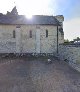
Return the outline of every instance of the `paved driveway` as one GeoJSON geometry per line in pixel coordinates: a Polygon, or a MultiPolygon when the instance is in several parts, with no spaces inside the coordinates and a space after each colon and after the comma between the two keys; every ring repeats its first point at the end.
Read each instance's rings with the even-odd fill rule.
{"type": "Polygon", "coordinates": [[[51,64],[47,64],[46,61],[48,60],[44,59],[37,59],[29,60],[26,58],[19,58],[13,59],[9,58],[11,59],[1,59],[0,62],[1,60],[0,67],[0,92],[80,92],[80,73],[73,69],[64,62],[53,59],[52,61],[54,62],[51,64]],[[1,63],[4,62],[6,63],[1,63]]]}

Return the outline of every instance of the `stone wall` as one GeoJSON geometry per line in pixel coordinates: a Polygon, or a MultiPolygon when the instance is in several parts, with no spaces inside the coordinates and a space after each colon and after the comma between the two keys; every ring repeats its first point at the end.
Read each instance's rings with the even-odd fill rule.
{"type": "Polygon", "coordinates": [[[67,63],[68,61],[71,66],[79,71],[80,71],[80,45],[78,44],[73,44],[71,45],[59,45],[59,57],[60,59],[66,61],[67,63]]]}
{"type": "MultiPolygon", "coordinates": [[[[19,25],[21,26],[20,28],[16,28],[17,25],[0,25],[0,53],[36,53],[36,32],[38,28],[40,31],[40,53],[56,53],[57,51],[57,26],[49,25],[19,25]],[[16,37],[14,39],[13,37],[13,33],[14,29],[16,33],[16,37]],[[31,29],[32,31],[32,38],[30,38],[29,33],[31,29]],[[46,37],[46,28],[48,31],[48,37],[46,37]]],[[[63,37],[59,31],[59,43],[63,43],[64,40],[63,37]]]]}
{"type": "Polygon", "coordinates": [[[59,45],[59,54],[61,59],[65,60],[66,59],[75,63],[80,63],[80,45],[59,45]]]}
{"type": "Polygon", "coordinates": [[[2,41],[4,42],[0,42],[0,52],[3,53],[16,53],[16,43],[14,42],[10,42],[8,41],[6,42],[2,41]]]}

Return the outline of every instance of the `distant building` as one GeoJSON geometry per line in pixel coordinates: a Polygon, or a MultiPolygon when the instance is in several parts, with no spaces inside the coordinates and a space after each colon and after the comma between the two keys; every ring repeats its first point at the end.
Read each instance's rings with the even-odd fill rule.
{"type": "Polygon", "coordinates": [[[64,38],[63,25],[64,17],[62,15],[54,16],[39,15],[35,15],[30,19],[27,18],[23,15],[18,15],[18,13],[16,7],[14,7],[11,12],[7,12],[6,16],[5,14],[4,16],[1,12],[0,15],[0,53],[58,53],[58,44],[62,43],[64,42],[64,38]]]}

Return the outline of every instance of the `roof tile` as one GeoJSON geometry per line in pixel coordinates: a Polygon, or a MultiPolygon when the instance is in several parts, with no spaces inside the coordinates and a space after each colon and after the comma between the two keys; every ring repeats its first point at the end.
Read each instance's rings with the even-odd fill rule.
{"type": "Polygon", "coordinates": [[[32,16],[32,18],[30,19],[26,18],[26,16],[22,15],[1,15],[0,18],[0,24],[34,24],[47,25],[60,25],[59,21],[53,16],[37,15],[32,16]]]}

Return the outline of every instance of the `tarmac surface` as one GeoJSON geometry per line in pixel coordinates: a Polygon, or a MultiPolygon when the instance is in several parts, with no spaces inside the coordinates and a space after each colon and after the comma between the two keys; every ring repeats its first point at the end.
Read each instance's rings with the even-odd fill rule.
{"type": "Polygon", "coordinates": [[[41,58],[43,59],[39,58],[32,59],[24,58],[3,58],[1,59],[0,60],[0,92],[80,92],[80,73],[72,68],[65,62],[60,61],[53,58],[52,61],[52,63],[50,64],[47,63],[47,59],[41,58]]]}

